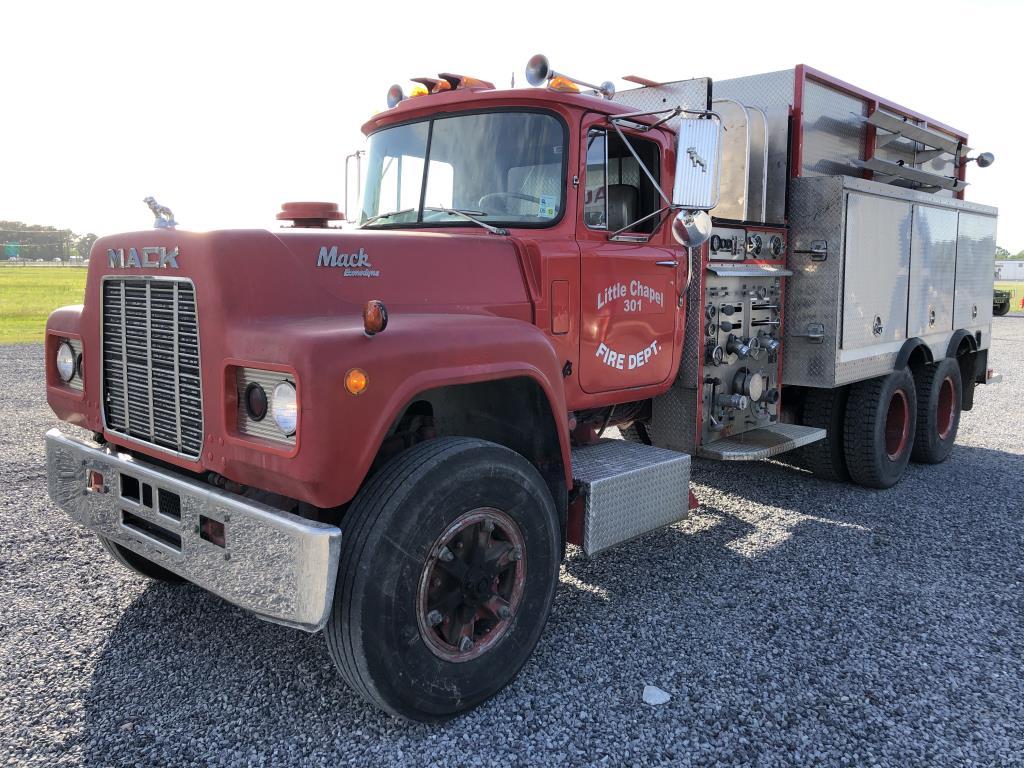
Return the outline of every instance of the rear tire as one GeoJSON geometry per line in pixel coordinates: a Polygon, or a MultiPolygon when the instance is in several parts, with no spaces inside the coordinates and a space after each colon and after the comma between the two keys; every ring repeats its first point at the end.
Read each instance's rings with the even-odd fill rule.
{"type": "Polygon", "coordinates": [[[955,442],[961,415],[962,395],[962,381],[960,367],[955,359],[945,358],[936,364],[923,366],[915,372],[915,384],[918,401],[916,434],[911,458],[915,462],[937,464],[946,460],[955,442]]]}
{"type": "Polygon", "coordinates": [[[516,676],[539,640],[551,607],[557,581],[561,549],[559,521],[551,494],[537,470],[525,458],[502,446],[476,439],[447,437],[426,441],[393,458],[360,492],[344,518],[342,548],[333,609],[325,631],[329,652],[350,687],[371,703],[392,714],[419,721],[440,721],[475,707],[499,691],[516,676]]]}
{"type": "Polygon", "coordinates": [[[101,544],[113,558],[117,562],[123,566],[147,578],[171,584],[183,584],[186,580],[180,576],[152,562],[124,547],[112,541],[101,536],[97,536],[101,544]]]}
{"type": "Polygon", "coordinates": [[[844,422],[844,453],[848,470],[853,481],[863,486],[883,489],[893,487],[901,478],[911,457],[917,418],[917,402],[913,376],[907,369],[900,369],[886,376],[859,382],[850,386],[844,422]]]}
{"type": "Polygon", "coordinates": [[[850,477],[847,467],[844,449],[844,421],[848,392],[846,386],[833,389],[821,389],[815,388],[806,390],[803,408],[802,425],[826,429],[827,434],[825,439],[803,447],[796,458],[799,465],[809,470],[816,476],[823,479],[840,482],[848,481],[850,477]]]}
{"type": "Polygon", "coordinates": [[[1010,303],[1005,303],[997,306],[994,310],[994,315],[999,316],[1004,316],[1008,314],[1010,310],[1010,303]]]}

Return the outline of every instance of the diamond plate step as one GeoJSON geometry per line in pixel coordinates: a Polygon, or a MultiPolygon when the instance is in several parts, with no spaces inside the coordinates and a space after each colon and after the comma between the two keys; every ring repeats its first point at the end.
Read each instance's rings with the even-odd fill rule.
{"type": "Polygon", "coordinates": [[[582,549],[589,556],[682,519],[688,514],[689,502],[690,458],[687,454],[623,440],[604,439],[590,445],[573,448],[572,455],[574,480],[584,499],[582,534],[582,549]]]}
{"type": "Polygon", "coordinates": [[[697,451],[698,456],[714,459],[732,461],[747,461],[767,458],[824,439],[826,435],[826,429],[790,424],[777,424],[760,428],[702,445],[697,451]]]}

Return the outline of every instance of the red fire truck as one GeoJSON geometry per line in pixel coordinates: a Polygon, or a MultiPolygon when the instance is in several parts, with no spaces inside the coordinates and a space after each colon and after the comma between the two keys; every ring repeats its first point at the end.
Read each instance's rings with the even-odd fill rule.
{"type": "Polygon", "coordinates": [[[785,453],[819,477],[884,489],[898,482],[909,460],[936,464],[947,459],[977,384],[987,382],[996,210],[964,200],[966,166],[990,164],[991,154],[970,155],[965,133],[805,66],[732,80],[656,82],[634,77],[625,92],[558,74],[538,55],[526,67],[533,89],[499,90],[482,80],[451,74],[419,79],[412,95],[392,87],[388,109],[366,122],[365,183],[354,230],[332,225],[343,215],[330,203],[286,203],[282,230],[177,231],[170,211],[149,199],[158,227],[100,238],[92,253],[84,305],[55,310],[46,329],[47,399],[59,418],[92,432],[92,440],[47,433],[49,494],[75,521],[94,531],[115,561],[156,580],[190,581],[270,621],[327,634],[329,651],[351,689],[390,713],[421,720],[441,719],[473,707],[506,685],[529,657],[546,623],[567,544],[590,556],[683,518],[697,503],[690,491],[691,458],[749,462],[785,453]],[[617,426],[626,440],[604,437],[617,426]]]}

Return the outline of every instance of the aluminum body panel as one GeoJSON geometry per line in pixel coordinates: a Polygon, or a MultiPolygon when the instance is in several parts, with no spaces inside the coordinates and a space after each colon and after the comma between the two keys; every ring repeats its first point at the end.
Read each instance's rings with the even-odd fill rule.
{"type": "Polygon", "coordinates": [[[766,202],[768,159],[767,119],[764,111],[756,107],[748,106],[747,110],[750,139],[750,148],[748,178],[748,220],[764,223],[766,219],[766,202]]]}
{"type": "Polygon", "coordinates": [[[786,192],[789,175],[789,111],[794,92],[794,69],[780,71],[724,80],[715,81],[713,85],[713,97],[734,99],[750,107],[756,107],[764,112],[767,125],[767,155],[765,201],[765,221],[772,223],[783,223],[786,219],[786,192]]]}
{"type": "Polygon", "coordinates": [[[983,331],[982,347],[988,347],[993,308],[992,295],[994,276],[994,254],[996,243],[996,218],[979,215],[962,211],[959,216],[956,262],[955,295],[953,315],[954,327],[983,331]]]}
{"type": "Polygon", "coordinates": [[[728,461],[745,461],[765,459],[826,438],[826,430],[818,428],[791,424],[774,424],[753,430],[703,446],[698,450],[697,456],[728,461]]]}
{"type": "Polygon", "coordinates": [[[683,519],[689,512],[690,455],[623,440],[606,439],[590,445],[574,448],[572,454],[574,479],[584,495],[583,549],[588,556],[683,519]]]}
{"type": "MultiPolygon", "coordinates": [[[[903,338],[848,348],[839,347],[843,333],[844,281],[851,276],[862,285],[871,285],[871,276],[856,275],[863,261],[846,262],[847,199],[850,194],[875,197],[901,210],[920,207],[955,212],[963,219],[966,213],[980,232],[994,232],[996,209],[971,202],[947,198],[847,176],[797,178],[792,181],[789,195],[791,224],[789,262],[793,277],[788,280],[785,307],[786,324],[784,350],[783,384],[829,388],[886,374],[892,370],[903,342],[903,338]],[[827,255],[810,253],[813,243],[827,241],[827,255]],[[812,338],[811,330],[820,330],[820,337],[812,338]]],[[[951,328],[939,329],[922,337],[936,358],[943,356],[953,332],[960,328],[982,331],[981,348],[987,348],[990,322],[982,315],[976,325],[963,325],[955,319],[951,328]]],[[[915,271],[912,258],[911,271],[929,281],[942,278],[931,270],[915,271]]],[[[885,241],[882,246],[902,252],[902,238],[885,241]]],[[[987,249],[994,253],[994,234],[991,240],[983,236],[977,239],[987,249]]],[[[975,282],[980,285],[984,266],[978,266],[975,282]]],[[[908,302],[913,285],[908,279],[908,302]]],[[[991,254],[984,263],[991,269],[991,254]]],[[[991,276],[985,290],[991,292],[991,276]]],[[[967,233],[966,243],[974,239],[967,233]]],[[[958,254],[967,246],[961,243],[958,254]]]]}
{"type": "MultiPolygon", "coordinates": [[[[709,109],[711,97],[711,81],[707,78],[697,78],[693,79],[676,81],[648,87],[633,88],[614,93],[612,101],[626,105],[638,111],[670,109],[679,106],[689,110],[700,111],[709,109]]],[[[679,118],[675,117],[666,124],[675,129],[679,118]]]]}
{"type": "Polygon", "coordinates": [[[841,347],[847,350],[906,338],[907,301],[909,281],[912,207],[910,203],[859,193],[849,193],[847,199],[844,262],[844,281],[841,347]]]}
{"type": "Polygon", "coordinates": [[[958,213],[954,210],[915,205],[912,234],[907,330],[908,337],[919,337],[938,332],[952,330],[958,213]]]}
{"type": "Polygon", "coordinates": [[[867,110],[865,102],[859,98],[845,94],[813,80],[809,80],[804,85],[803,106],[803,152],[801,172],[803,176],[830,176],[847,173],[857,173],[858,163],[863,159],[866,145],[866,131],[861,116],[866,116],[867,110]]]}
{"type": "Polygon", "coordinates": [[[336,527],[312,521],[218,489],[99,446],[72,439],[53,428],[46,435],[48,487],[51,499],[79,524],[266,620],[316,632],[325,625],[331,609],[340,551],[341,531],[336,527]],[[224,523],[225,544],[223,548],[200,536],[200,515],[224,523]],[[179,496],[178,519],[163,513],[155,501],[163,491],[179,496]],[[134,498],[123,491],[121,475],[151,488],[149,505],[141,492],[134,498]],[[87,473],[92,470],[102,473],[105,483],[104,492],[87,491],[87,473]],[[126,512],[157,535],[126,522],[126,512]],[[181,541],[179,547],[167,540],[181,541]]]}
{"type": "Polygon", "coordinates": [[[716,217],[738,221],[747,221],[748,212],[751,153],[751,130],[748,110],[739,102],[732,100],[714,100],[712,107],[722,118],[722,160],[719,204],[710,212],[716,217]]]}

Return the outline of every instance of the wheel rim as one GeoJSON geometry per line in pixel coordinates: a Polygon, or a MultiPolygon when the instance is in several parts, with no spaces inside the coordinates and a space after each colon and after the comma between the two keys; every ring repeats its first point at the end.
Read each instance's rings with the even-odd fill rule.
{"type": "Polygon", "coordinates": [[[955,399],[955,389],[951,377],[946,377],[941,384],[938,397],[936,426],[939,438],[943,440],[949,437],[954,424],[956,407],[955,399]]]}
{"type": "Polygon", "coordinates": [[[491,508],[478,508],[462,514],[437,538],[431,547],[420,577],[416,610],[421,636],[434,654],[448,661],[463,662],[480,656],[500,640],[514,621],[524,590],[526,570],[525,546],[519,526],[504,512],[491,508]]]}
{"type": "Polygon", "coordinates": [[[906,445],[909,431],[909,410],[908,403],[905,393],[901,390],[897,390],[890,400],[886,417],[885,428],[885,441],[887,457],[894,462],[900,457],[906,445]]]}

